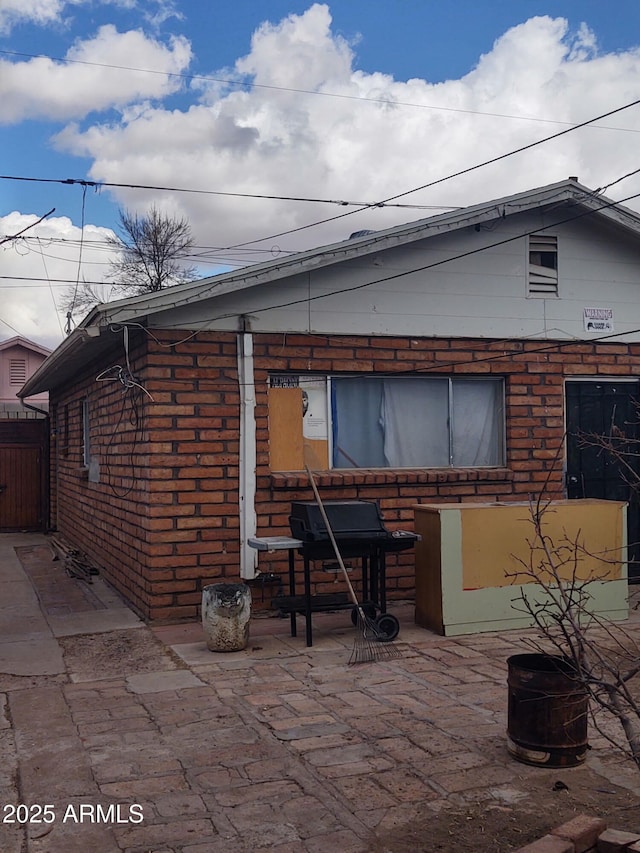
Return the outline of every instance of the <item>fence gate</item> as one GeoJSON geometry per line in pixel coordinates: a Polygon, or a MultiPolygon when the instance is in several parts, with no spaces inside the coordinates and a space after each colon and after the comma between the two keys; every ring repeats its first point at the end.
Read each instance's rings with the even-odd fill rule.
{"type": "Polygon", "coordinates": [[[46,528],[46,503],[45,452],[44,441],[46,422],[42,421],[16,421],[8,425],[0,423],[0,531],[40,531],[46,528]],[[16,441],[18,431],[21,441],[16,441]]]}

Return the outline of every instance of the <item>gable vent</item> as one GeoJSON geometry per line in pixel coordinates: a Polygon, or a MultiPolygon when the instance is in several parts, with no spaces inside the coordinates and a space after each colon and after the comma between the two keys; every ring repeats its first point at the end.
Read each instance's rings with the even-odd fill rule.
{"type": "Polygon", "coordinates": [[[528,294],[528,296],[558,296],[558,248],[556,236],[542,235],[530,235],[529,240],[528,294]]]}
{"type": "Polygon", "coordinates": [[[10,385],[17,385],[21,386],[25,384],[27,378],[26,361],[22,359],[11,359],[9,365],[9,379],[10,385]]]}

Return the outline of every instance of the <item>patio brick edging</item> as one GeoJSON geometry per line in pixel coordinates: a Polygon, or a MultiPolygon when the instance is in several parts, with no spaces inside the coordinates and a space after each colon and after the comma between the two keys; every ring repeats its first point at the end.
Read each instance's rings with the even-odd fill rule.
{"type": "Polygon", "coordinates": [[[607,828],[606,822],[600,818],[581,814],[554,829],[550,833],[531,843],[518,849],[515,853],[623,853],[640,853],[640,832],[634,833],[607,828]]]}

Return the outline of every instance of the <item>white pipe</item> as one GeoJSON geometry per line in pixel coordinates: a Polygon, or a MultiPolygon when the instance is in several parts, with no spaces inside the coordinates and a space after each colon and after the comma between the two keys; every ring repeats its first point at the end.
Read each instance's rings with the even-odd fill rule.
{"type": "Polygon", "coordinates": [[[238,371],[240,398],[239,482],[240,563],[240,576],[244,579],[253,579],[256,575],[258,552],[248,544],[250,538],[257,535],[257,517],[255,504],[256,494],[256,458],[255,389],[253,363],[253,341],[251,332],[243,332],[238,335],[238,371]]]}

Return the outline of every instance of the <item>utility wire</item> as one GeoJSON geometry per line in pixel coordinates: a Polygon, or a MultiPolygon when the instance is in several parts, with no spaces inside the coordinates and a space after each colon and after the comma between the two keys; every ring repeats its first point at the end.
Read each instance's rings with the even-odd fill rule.
{"type": "MultiPolygon", "coordinates": [[[[58,278],[53,279],[27,276],[0,275],[0,280],[26,281],[43,282],[51,282],[55,284],[73,284],[75,285],[78,280],[77,276],[72,279],[58,278]]],[[[96,285],[107,284],[117,286],[128,287],[128,284],[124,284],[102,280],[91,281],[83,279],[83,284],[92,285],[96,285]]]]}
{"type": "Polygon", "coordinates": [[[640,173],[640,168],[630,172],[602,187],[595,190],[594,191],[595,194],[600,194],[605,192],[611,187],[615,185],[628,178],[640,173]]]}
{"type": "Polygon", "coordinates": [[[58,310],[52,285],[50,280],[45,258],[45,254],[40,246],[40,253],[43,265],[48,282],[49,288],[51,295],[52,300],[54,307],[54,312],[59,324],[61,334],[64,335],[64,331],[58,310]]]}
{"type": "MultiPolygon", "coordinates": [[[[489,159],[449,174],[445,176],[422,185],[387,198],[370,207],[376,207],[383,206],[392,201],[410,194],[427,189],[452,179],[472,172],[543,144],[590,125],[604,118],[631,108],[640,104],[640,98],[588,120],[579,123],[556,133],[489,159]]],[[[268,236],[259,240],[246,241],[229,247],[234,249],[276,238],[341,219],[369,208],[360,208],[332,217],[268,236]]]]}
{"type": "MultiPolygon", "coordinates": [[[[546,225],[540,228],[518,234],[484,246],[423,266],[404,271],[349,288],[340,289],[311,297],[307,296],[281,304],[251,310],[259,312],[272,310],[291,306],[369,287],[381,283],[393,280],[467,257],[523,238],[547,229],[556,227],[610,208],[615,208],[627,202],[640,197],[640,193],[636,193],[617,201],[610,201],[593,210],[589,210],[557,222],[546,225]]],[[[64,285],[72,284],[77,280],[63,278],[49,279],[27,276],[23,277],[6,275],[0,275],[0,280],[39,282],[49,282],[64,285]]],[[[112,283],[114,287],[128,287],[126,284],[106,282],[102,280],[85,281],[86,284],[94,286],[112,283]]],[[[217,316],[214,321],[237,316],[233,313],[217,316]]],[[[629,176],[625,175],[611,184],[618,182],[629,176]]],[[[8,285],[0,285],[0,287],[11,287],[8,285]]],[[[596,191],[591,194],[596,197],[596,191]]],[[[211,286],[215,286],[215,281],[211,286]]]]}
{"type": "MultiPolygon", "coordinates": [[[[623,106],[569,128],[558,133],[501,155],[484,162],[457,172],[416,188],[394,196],[386,201],[397,198],[410,193],[436,185],[454,177],[462,175],[503,159],[564,135],[579,128],[584,127],[603,117],[628,109],[640,103],[640,98],[623,106]]],[[[332,220],[328,219],[275,235],[259,240],[250,241],[250,243],[260,242],[307,228],[311,227],[316,224],[321,224],[332,220]]],[[[83,242],[82,237],[84,231],[84,203],[87,186],[94,185],[93,182],[78,181],[83,187],[82,226],[82,233],[80,243],[80,254],[82,251],[83,242]]],[[[0,279],[19,281],[38,281],[43,279],[27,277],[5,276],[0,276],[0,279]]],[[[606,186],[609,187],[640,171],[636,169],[634,172],[630,172],[606,186]]],[[[61,279],[45,279],[49,282],[66,283],[70,283],[69,280],[61,279]]],[[[359,211],[351,211],[333,218],[334,219],[339,219],[359,211]]],[[[80,267],[79,265],[76,280],[76,294],[79,283],[80,267]]],[[[307,301],[307,299],[294,301],[286,304],[298,304],[307,301]]],[[[19,236],[22,232],[0,242],[6,242],[19,236]]],[[[230,248],[240,248],[249,245],[249,243],[244,243],[230,248]]],[[[58,182],[65,183],[76,183],[76,181],[67,180],[58,182]]],[[[102,284],[105,282],[86,282],[89,284],[102,284]]],[[[623,199],[624,202],[637,196],[631,196],[627,199],[623,199]]],[[[403,274],[399,274],[389,278],[395,278],[403,274]]],[[[54,209],[44,216],[50,215],[55,209],[54,209]]],[[[372,282],[364,286],[369,286],[376,282],[372,282]]],[[[10,176],[0,176],[0,178],[7,178],[10,176]]],[[[39,179],[23,179],[26,180],[41,180],[39,179]]],[[[39,223],[33,223],[29,228],[39,223]]],[[[68,326],[70,326],[70,321],[68,316],[68,326]]],[[[286,307],[284,305],[273,307],[286,307]]],[[[49,178],[44,181],[50,182],[49,178]]],[[[383,279],[379,281],[390,280],[388,279],[383,279]]],[[[508,239],[519,239],[517,237],[508,239]]],[[[430,267],[424,267],[423,269],[427,269],[430,267]]],[[[134,186],[132,185],[122,185],[125,186],[134,186]]],[[[617,204],[622,202],[611,203],[617,204]]],[[[318,297],[310,297],[314,299],[318,297]]]]}
{"type": "MultiPolygon", "coordinates": [[[[101,68],[151,74],[188,81],[201,81],[233,86],[244,89],[257,89],[307,95],[368,103],[380,104],[386,107],[405,107],[513,120],[569,126],[570,122],[530,116],[506,114],[420,103],[398,101],[390,98],[374,98],[365,96],[279,86],[270,84],[261,84],[246,80],[242,81],[226,78],[220,78],[207,75],[201,75],[104,63],[50,56],[46,54],[34,54],[0,49],[0,55],[23,57],[30,59],[44,59],[69,65],[73,64],[101,68]]],[[[599,129],[636,133],[640,131],[634,128],[603,127],[599,129]]],[[[402,85],[403,81],[394,81],[392,83],[402,85]]]]}
{"type": "MultiPolygon", "coordinates": [[[[360,205],[356,202],[347,202],[335,200],[323,200],[298,197],[272,196],[256,194],[241,194],[202,190],[124,183],[86,181],[81,179],[46,179],[18,176],[0,175],[0,179],[48,183],[77,184],[86,187],[98,188],[102,186],[132,189],[142,189],[158,191],[221,195],[291,201],[321,201],[325,203],[354,206],[356,209],[271,235],[227,246],[224,250],[237,249],[274,239],[338,220],[366,210],[390,206],[395,200],[440,184],[457,177],[463,176],[486,166],[494,164],[515,155],[561,137],[576,130],[589,126],[602,119],[624,111],[640,104],[640,98],[624,105],[535,141],[434,180],[379,201],[360,205]]],[[[458,209],[444,207],[439,209],[458,209]]]]}
{"type": "Polygon", "coordinates": [[[67,314],[67,322],[66,333],[70,335],[71,331],[72,317],[75,306],[79,285],[82,266],[83,240],[85,221],[85,216],[86,194],[87,187],[83,185],[82,192],[81,219],[80,247],[79,248],[76,279],[72,302],[67,314]]]}
{"type": "MultiPolygon", "coordinates": [[[[604,210],[617,207],[621,204],[640,197],[640,193],[635,193],[619,201],[608,202],[593,210],[588,210],[553,223],[548,223],[543,226],[499,240],[493,243],[468,250],[447,258],[441,259],[419,267],[415,267],[354,286],[342,288],[312,296],[308,294],[302,297],[262,308],[251,308],[251,314],[291,307],[296,305],[305,304],[345,293],[350,293],[402,278],[406,276],[432,269],[521,239],[577,220],[604,210]]],[[[207,322],[214,322],[238,316],[236,311],[225,315],[220,315],[207,322]]],[[[198,294],[198,298],[206,297],[207,292],[198,294]]],[[[165,308],[177,307],[175,303],[165,308]]],[[[214,288],[215,282],[209,286],[214,288]]]]}
{"type": "MultiPolygon", "coordinates": [[[[345,288],[313,297],[307,296],[300,299],[256,309],[252,309],[252,313],[260,313],[311,301],[362,289],[449,263],[543,231],[563,225],[594,214],[605,209],[616,208],[622,203],[640,197],[640,193],[636,193],[616,202],[609,202],[593,210],[589,210],[548,225],[498,241],[488,246],[484,246],[417,268],[409,270],[349,288],[345,288]]],[[[502,354],[494,353],[485,357],[475,358],[465,361],[443,362],[414,369],[411,374],[441,371],[448,368],[455,370],[461,366],[505,359],[523,355],[529,355],[555,351],[582,343],[595,343],[640,333],[640,328],[588,338],[572,338],[566,341],[558,341],[551,344],[546,343],[537,348],[514,350],[502,354]]],[[[137,322],[126,322],[121,324],[117,323],[110,326],[111,331],[117,331],[124,326],[139,328],[161,347],[172,348],[193,339],[200,333],[207,330],[207,326],[197,330],[177,341],[167,344],[160,341],[148,328],[137,322]]],[[[500,340],[493,339],[489,342],[493,347],[497,344],[528,344],[532,339],[504,338],[500,340]]],[[[207,324],[237,316],[236,312],[209,319],[207,324]]],[[[392,371],[376,373],[376,376],[398,376],[400,372],[392,371]]]]}
{"type": "Polygon", "coordinates": [[[459,206],[434,205],[396,204],[387,204],[376,202],[367,202],[291,196],[206,190],[199,189],[100,181],[91,181],[83,179],[60,179],[42,178],[8,175],[0,175],[0,179],[28,182],[53,183],[72,185],[79,185],[85,188],[90,187],[98,189],[105,187],[114,188],[134,189],[181,193],[223,196],[228,197],[313,203],[330,204],[346,207],[351,206],[363,208],[387,206],[397,208],[447,210],[460,209],[459,206]]]}
{"type": "Polygon", "coordinates": [[[13,331],[17,333],[19,336],[24,337],[19,330],[18,330],[8,322],[2,318],[0,316],[0,322],[3,322],[2,323],[13,331]]]}
{"type": "Polygon", "coordinates": [[[36,221],[27,226],[20,231],[13,235],[7,236],[1,239],[0,240],[0,246],[6,243],[16,239],[29,230],[33,228],[39,224],[45,219],[51,215],[55,212],[55,207],[54,207],[36,221]]]}

